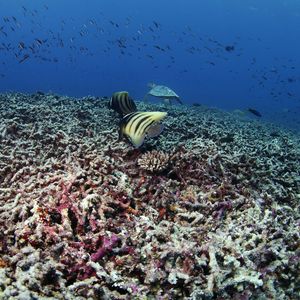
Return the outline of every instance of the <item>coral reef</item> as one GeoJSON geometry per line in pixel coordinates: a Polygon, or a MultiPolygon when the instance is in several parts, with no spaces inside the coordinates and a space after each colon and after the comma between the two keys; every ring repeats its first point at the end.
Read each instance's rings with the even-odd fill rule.
{"type": "MultiPolygon", "coordinates": [[[[300,214],[299,210],[300,192],[300,137],[276,126],[256,121],[240,120],[231,114],[201,106],[191,108],[184,106],[168,108],[165,131],[158,138],[149,140],[139,149],[133,149],[131,145],[118,140],[118,116],[107,108],[107,101],[94,97],[76,99],[49,94],[38,93],[33,95],[15,94],[0,95],[0,299],[300,299],[300,249],[299,236],[300,214]]],[[[167,110],[165,106],[137,103],[140,110],[167,110]]]]}

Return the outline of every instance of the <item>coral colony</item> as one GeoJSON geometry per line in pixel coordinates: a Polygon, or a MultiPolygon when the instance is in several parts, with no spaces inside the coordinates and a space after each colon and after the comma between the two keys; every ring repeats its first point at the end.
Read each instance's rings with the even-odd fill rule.
{"type": "Polygon", "coordinates": [[[242,119],[231,114],[203,107],[171,106],[137,103],[138,111],[164,111],[169,114],[163,121],[165,129],[157,138],[147,139],[141,147],[135,149],[126,139],[118,141],[119,115],[108,107],[106,100],[93,97],[75,99],[38,93],[33,95],[9,94],[0,97],[0,299],[300,299],[300,250],[299,243],[300,157],[299,136],[258,120],[242,119]]]}

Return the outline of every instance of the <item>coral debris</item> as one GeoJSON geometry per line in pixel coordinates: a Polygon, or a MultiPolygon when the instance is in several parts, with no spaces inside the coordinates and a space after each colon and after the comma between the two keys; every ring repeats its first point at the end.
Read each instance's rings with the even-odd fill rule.
{"type": "MultiPolygon", "coordinates": [[[[141,149],[135,150],[127,143],[117,141],[118,116],[107,108],[105,101],[94,97],[75,99],[40,93],[34,95],[10,94],[0,96],[0,299],[244,299],[300,299],[300,249],[299,245],[300,157],[299,137],[272,125],[250,120],[237,120],[233,115],[203,107],[169,107],[165,130],[162,135],[147,142],[141,149]]],[[[164,105],[137,104],[141,110],[165,110],[164,105]]]]}

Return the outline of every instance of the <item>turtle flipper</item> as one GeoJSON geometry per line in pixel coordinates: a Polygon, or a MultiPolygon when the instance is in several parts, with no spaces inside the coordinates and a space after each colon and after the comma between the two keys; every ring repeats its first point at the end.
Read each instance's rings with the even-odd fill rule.
{"type": "Polygon", "coordinates": [[[149,94],[146,94],[143,98],[143,102],[149,103],[148,102],[149,94]]]}
{"type": "Polygon", "coordinates": [[[181,98],[176,98],[177,101],[182,105],[183,105],[183,102],[179,99],[181,98]]]}
{"type": "Polygon", "coordinates": [[[172,105],[171,99],[169,98],[164,98],[163,100],[165,105],[170,105],[168,106],[172,105]]]}

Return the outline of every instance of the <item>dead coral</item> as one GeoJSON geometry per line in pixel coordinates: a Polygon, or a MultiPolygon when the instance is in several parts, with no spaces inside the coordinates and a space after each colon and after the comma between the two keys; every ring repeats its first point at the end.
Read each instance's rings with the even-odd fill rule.
{"type": "MultiPolygon", "coordinates": [[[[117,139],[117,120],[100,99],[90,97],[75,99],[53,95],[35,95],[12,94],[0,96],[0,298],[7,299],[47,298],[52,299],[135,299],[147,298],[178,299],[208,299],[212,298],[233,299],[299,299],[300,266],[299,251],[299,161],[300,157],[299,138],[277,128],[275,137],[273,126],[254,122],[241,122],[222,112],[201,107],[194,111],[187,107],[171,108],[166,128],[159,141],[151,140],[148,145],[157,149],[144,153],[117,139]],[[147,170],[138,165],[137,161],[162,155],[168,156],[164,164],[156,163],[147,170]],[[232,132],[236,133],[233,140],[223,139],[232,132]]],[[[139,103],[141,109],[157,110],[161,107],[139,103]]]]}

